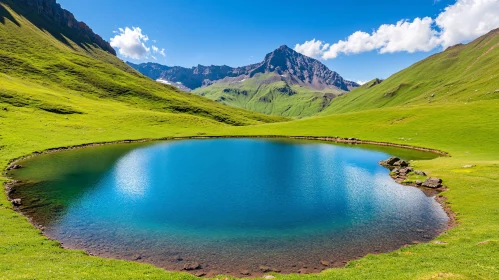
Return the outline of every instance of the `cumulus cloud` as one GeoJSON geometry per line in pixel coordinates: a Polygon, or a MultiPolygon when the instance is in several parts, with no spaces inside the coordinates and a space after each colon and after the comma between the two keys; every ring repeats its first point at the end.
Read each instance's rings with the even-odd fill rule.
{"type": "MultiPolygon", "coordinates": [[[[125,27],[113,32],[117,35],[110,39],[110,45],[118,50],[118,53],[126,58],[138,59],[136,60],[152,57],[155,61],[157,58],[151,54],[153,53],[165,56],[165,49],[163,48],[161,49],[154,45],[150,47],[146,46],[149,39],[148,35],[142,33],[141,27],[125,27]]],[[[155,40],[152,41],[156,42],[155,40]]]]}
{"type": "Polygon", "coordinates": [[[310,57],[317,58],[319,58],[329,46],[329,44],[325,44],[321,41],[314,38],[313,40],[307,41],[304,43],[300,45],[301,44],[296,44],[294,48],[295,50],[296,51],[310,57]]]}
{"type": "Polygon", "coordinates": [[[363,85],[369,81],[360,80],[359,79],[356,83],[360,85],[363,85]]]}
{"type": "Polygon", "coordinates": [[[440,46],[444,48],[461,42],[473,39],[499,27],[499,0],[459,0],[453,5],[449,6],[434,19],[427,17],[411,20],[401,20],[395,24],[384,24],[371,33],[360,31],[355,32],[345,39],[332,44],[314,39],[295,46],[296,51],[311,57],[326,59],[333,59],[342,54],[356,54],[376,50],[380,53],[413,52],[422,51],[426,52],[440,46]]]}
{"type": "Polygon", "coordinates": [[[499,27],[499,0],[459,0],[453,5],[447,7],[435,20],[437,25],[441,29],[441,33],[440,37],[442,46],[445,47],[451,46],[461,42],[471,40],[489,32],[489,31],[499,27]]]}

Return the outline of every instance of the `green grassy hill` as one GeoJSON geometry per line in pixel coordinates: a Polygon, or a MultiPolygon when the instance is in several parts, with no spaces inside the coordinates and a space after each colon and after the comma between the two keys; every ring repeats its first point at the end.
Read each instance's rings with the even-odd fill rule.
{"type": "Polygon", "coordinates": [[[480,100],[499,100],[499,72],[497,59],[499,55],[499,28],[465,45],[457,45],[449,48],[443,52],[431,56],[391,76],[380,84],[372,86],[368,83],[335,100],[330,106],[321,113],[323,115],[386,107],[399,106],[424,105],[424,107],[430,107],[437,104],[458,103],[464,104],[480,100]]]}
{"type": "MultiPolygon", "coordinates": [[[[499,279],[499,121],[499,106],[497,76],[497,48],[491,48],[499,41],[497,31],[467,45],[453,48],[419,63],[370,88],[359,89],[332,101],[331,115],[286,122],[266,124],[283,119],[230,108],[202,98],[181,93],[172,88],[149,80],[129,68],[114,56],[94,46],[60,38],[69,37],[51,27],[43,28],[43,20],[8,1],[0,0],[0,165],[4,170],[12,159],[51,148],[104,141],[182,136],[237,135],[297,135],[350,137],[434,148],[449,152],[451,156],[411,163],[416,168],[443,179],[449,190],[442,193],[457,216],[458,225],[430,242],[405,247],[390,253],[366,256],[340,269],[330,269],[315,275],[275,275],[279,279],[499,279]],[[384,95],[401,83],[411,84],[402,87],[388,100],[384,95]],[[420,77],[421,86],[415,86],[416,77],[420,77]],[[477,165],[472,168],[463,168],[464,165],[477,165]]],[[[23,216],[14,210],[3,192],[0,196],[0,279],[195,279],[191,274],[167,272],[147,264],[94,257],[79,251],[62,249],[57,241],[49,240],[23,216]]],[[[8,179],[1,176],[0,184],[8,179]]]]}
{"type": "Polygon", "coordinates": [[[239,81],[221,81],[207,87],[197,88],[192,92],[226,105],[245,109],[270,115],[277,115],[289,117],[305,117],[314,115],[328,107],[336,96],[344,92],[334,89],[315,90],[307,87],[296,85],[289,86],[286,82],[281,80],[278,74],[272,72],[264,74],[258,74],[253,77],[239,81]]]}
{"type": "Polygon", "coordinates": [[[0,33],[0,68],[2,72],[0,78],[1,91],[0,101],[13,110],[24,108],[32,108],[55,114],[59,114],[91,116],[93,110],[99,110],[99,102],[116,102],[116,106],[126,106],[130,109],[169,113],[180,113],[209,120],[235,125],[242,125],[278,121],[283,119],[256,114],[246,111],[228,108],[206,99],[184,93],[172,87],[151,81],[134,70],[113,55],[92,44],[83,41],[75,42],[69,39],[71,35],[66,35],[67,31],[49,20],[36,14],[25,6],[14,4],[10,1],[1,1],[4,3],[0,9],[1,26],[0,33]]]}

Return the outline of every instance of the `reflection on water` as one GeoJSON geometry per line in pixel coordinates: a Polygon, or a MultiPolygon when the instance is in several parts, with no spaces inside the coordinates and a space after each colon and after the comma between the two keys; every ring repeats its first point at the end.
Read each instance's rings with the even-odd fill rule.
{"type": "Polygon", "coordinates": [[[214,140],[190,140],[107,146],[69,151],[45,155],[31,159],[22,164],[27,167],[14,172],[15,177],[26,182],[15,189],[13,196],[24,198],[24,212],[46,228],[46,234],[63,242],[66,246],[85,249],[95,254],[149,262],[168,269],[181,270],[186,261],[198,261],[205,273],[230,273],[237,276],[241,269],[248,269],[258,276],[258,266],[264,264],[285,272],[295,272],[306,265],[310,272],[321,270],[320,260],[327,260],[339,266],[343,261],[374,252],[393,250],[407,243],[425,241],[436,236],[446,225],[447,217],[436,201],[418,189],[397,185],[388,175],[388,171],[376,163],[392,154],[409,159],[429,158],[432,154],[383,147],[383,151],[307,141],[248,139],[219,139],[214,140]]]}

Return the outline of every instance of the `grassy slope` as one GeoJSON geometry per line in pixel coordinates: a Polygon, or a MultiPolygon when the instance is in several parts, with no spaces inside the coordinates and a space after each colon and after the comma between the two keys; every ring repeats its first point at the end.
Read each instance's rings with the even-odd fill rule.
{"type": "Polygon", "coordinates": [[[499,100],[499,85],[499,74],[496,60],[499,56],[499,29],[498,29],[466,45],[459,45],[452,47],[441,53],[434,55],[411,66],[395,74],[380,84],[371,88],[364,86],[354,90],[348,94],[340,97],[320,114],[323,115],[384,107],[415,105],[424,105],[429,106],[456,102],[463,103],[480,100],[499,100]]]}
{"type": "MultiPolygon", "coordinates": [[[[385,141],[437,148],[450,152],[453,156],[429,161],[417,161],[414,165],[444,179],[450,190],[444,193],[459,218],[460,225],[437,239],[449,243],[441,245],[431,243],[412,246],[386,254],[372,255],[350,263],[346,269],[332,269],[308,278],[365,279],[433,279],[437,278],[474,279],[499,279],[499,209],[499,146],[497,142],[499,135],[499,99],[434,104],[430,107],[424,104],[341,114],[280,124],[236,127],[220,123],[209,117],[169,113],[162,110],[151,110],[145,102],[135,104],[126,100],[117,103],[114,98],[69,89],[61,83],[51,81],[49,77],[47,82],[41,82],[35,77],[24,78],[14,72],[0,75],[0,92],[14,89],[16,96],[0,100],[0,166],[5,167],[10,159],[47,148],[100,141],[186,135],[235,135],[239,134],[328,135],[385,141]],[[84,112],[85,114],[55,114],[43,109],[42,101],[58,108],[84,112]],[[476,164],[477,168],[461,169],[464,164],[476,164]],[[30,104],[16,106],[18,101],[30,104]],[[5,106],[9,111],[1,110],[5,106]]],[[[61,249],[57,242],[47,240],[21,215],[13,210],[3,193],[0,197],[0,279],[43,279],[162,278],[186,279],[194,277],[183,273],[169,273],[149,265],[87,256],[82,252],[61,249]]],[[[1,40],[5,40],[6,32],[18,31],[7,19],[4,24],[0,23],[1,40]]],[[[169,87],[161,87],[156,94],[171,93],[169,87]]],[[[119,79],[130,74],[117,72],[114,80],[119,79]]],[[[288,275],[281,278],[298,279],[299,275],[288,275]]],[[[486,89],[490,84],[483,84],[478,90],[486,89]]],[[[92,65],[93,72],[102,64],[92,65]]],[[[22,19],[14,15],[20,23],[26,24],[22,19]]],[[[143,87],[154,89],[156,85],[147,85],[143,87]]],[[[33,60],[25,65],[41,63],[33,60]]],[[[7,53],[1,48],[1,58],[7,53]]]]}
{"type": "Polygon", "coordinates": [[[340,94],[341,91],[329,89],[321,91],[311,89],[297,85],[289,87],[284,81],[275,81],[278,75],[273,73],[267,73],[239,82],[219,82],[212,85],[194,90],[193,92],[226,105],[245,109],[270,115],[277,115],[289,117],[304,117],[311,116],[320,112],[330,104],[331,99],[324,98],[326,94],[332,96],[340,94]],[[231,92],[223,92],[227,89],[231,89],[231,92]],[[291,95],[289,89],[291,89],[292,94],[291,95]]]}

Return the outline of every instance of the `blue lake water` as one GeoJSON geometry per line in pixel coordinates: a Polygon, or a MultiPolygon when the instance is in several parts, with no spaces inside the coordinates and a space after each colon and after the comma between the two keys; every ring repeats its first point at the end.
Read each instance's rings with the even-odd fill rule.
{"type": "Polygon", "coordinates": [[[241,270],[249,269],[254,275],[260,274],[259,265],[265,265],[286,273],[295,272],[304,267],[310,272],[317,272],[325,268],[319,261],[328,260],[334,266],[341,266],[345,261],[373,253],[389,251],[411,243],[427,241],[437,235],[446,227],[449,218],[432,196],[416,188],[398,185],[389,176],[389,171],[376,163],[394,154],[409,160],[432,158],[434,154],[383,147],[333,145],[321,142],[269,139],[213,139],[208,140],[188,140],[102,146],[48,154],[26,160],[22,164],[25,168],[15,171],[10,175],[22,181],[11,196],[23,198],[22,211],[36,223],[45,227],[45,234],[60,241],[68,248],[84,249],[93,254],[147,262],[172,270],[181,270],[187,262],[198,262],[202,268],[198,270],[211,275],[223,273],[238,275],[241,270]]]}

